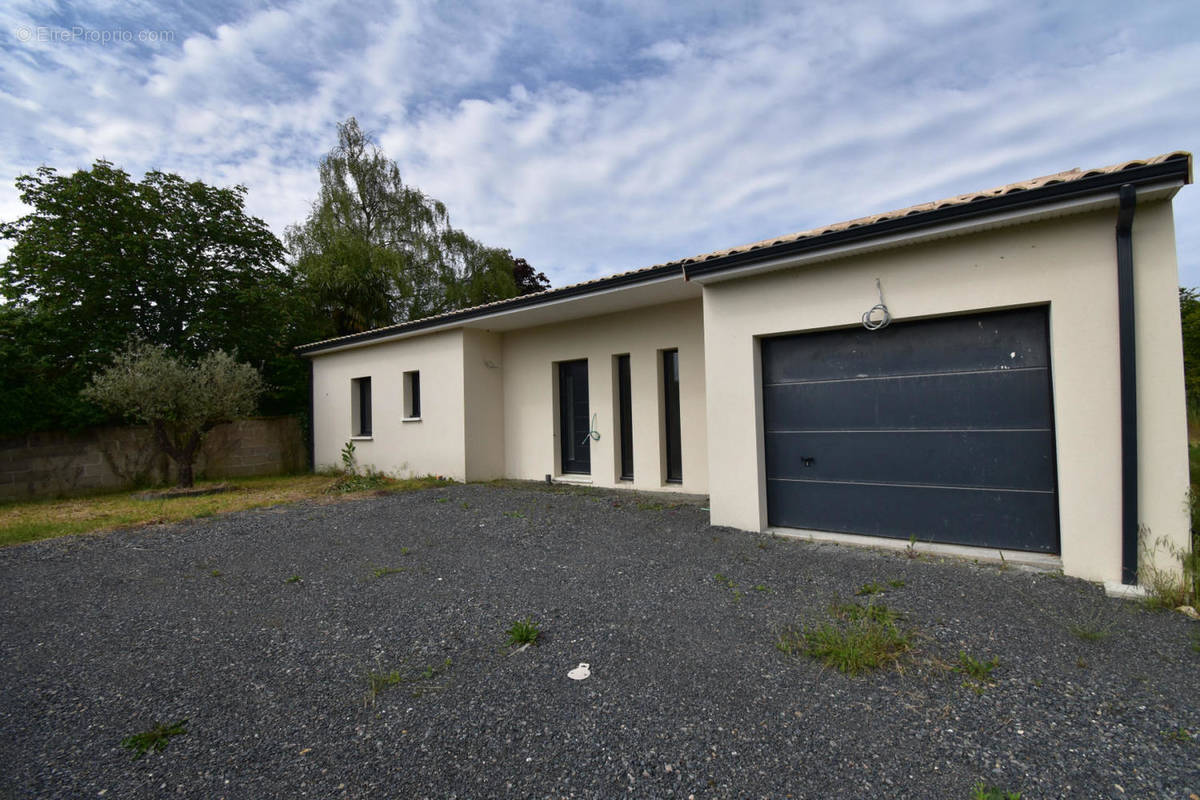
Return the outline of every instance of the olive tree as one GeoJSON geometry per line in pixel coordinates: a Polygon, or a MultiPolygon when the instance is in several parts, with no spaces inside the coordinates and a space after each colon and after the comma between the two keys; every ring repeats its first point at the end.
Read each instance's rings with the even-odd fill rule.
{"type": "Polygon", "coordinates": [[[131,346],[117,356],[111,365],[96,375],[82,394],[89,399],[132,420],[150,426],[157,447],[177,465],[178,487],[193,487],[193,465],[204,436],[219,424],[248,416],[255,411],[258,398],[265,388],[259,372],[248,364],[240,363],[231,355],[219,350],[207,354],[195,361],[188,361],[174,356],[162,347],[143,343],[131,346]]]}

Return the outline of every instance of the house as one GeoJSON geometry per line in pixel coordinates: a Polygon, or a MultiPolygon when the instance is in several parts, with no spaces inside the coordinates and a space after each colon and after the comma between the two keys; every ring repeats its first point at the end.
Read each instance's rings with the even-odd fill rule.
{"type": "Polygon", "coordinates": [[[1182,547],[1188,546],[1188,462],[1172,197],[1191,180],[1191,154],[1174,153],[1100,169],[1067,172],[433,317],[310,344],[315,464],[336,464],[345,441],[354,440],[359,461],[385,471],[443,474],[459,480],[528,479],[710,495],[711,523],[752,531],[783,530],[849,542],[930,542],[949,552],[988,554],[1058,566],[1070,575],[1111,582],[1136,583],[1139,527],[1182,547]]]}

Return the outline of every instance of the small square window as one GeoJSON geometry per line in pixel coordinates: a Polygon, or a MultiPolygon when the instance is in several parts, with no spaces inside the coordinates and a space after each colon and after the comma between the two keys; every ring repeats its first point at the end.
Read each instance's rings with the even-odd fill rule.
{"type": "Polygon", "coordinates": [[[420,371],[408,371],[403,374],[404,406],[404,418],[409,419],[419,419],[421,416],[420,371]]]}
{"type": "Polygon", "coordinates": [[[372,410],[371,377],[363,377],[352,380],[352,430],[354,436],[368,437],[372,435],[372,410]]]}

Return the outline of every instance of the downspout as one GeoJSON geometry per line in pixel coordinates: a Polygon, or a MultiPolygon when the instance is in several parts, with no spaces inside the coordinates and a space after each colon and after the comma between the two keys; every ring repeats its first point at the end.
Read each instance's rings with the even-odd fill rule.
{"type": "Polygon", "coordinates": [[[1138,580],[1138,536],[1139,532],[1137,402],[1132,226],[1136,204],[1136,190],[1130,183],[1120,186],[1116,233],[1121,415],[1122,499],[1122,582],[1127,585],[1136,585],[1138,580]]]}

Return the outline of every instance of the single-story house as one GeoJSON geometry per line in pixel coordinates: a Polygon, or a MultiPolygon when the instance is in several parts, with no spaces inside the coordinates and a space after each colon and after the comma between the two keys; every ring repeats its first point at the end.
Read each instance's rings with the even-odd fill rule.
{"type": "Polygon", "coordinates": [[[304,346],[300,351],[311,359],[314,464],[337,465],[345,442],[354,441],[358,462],[389,472],[445,475],[459,480],[522,479],[709,494],[712,523],[752,531],[786,531],[856,543],[931,543],[945,550],[1059,565],[1069,575],[1111,582],[1136,582],[1139,529],[1185,548],[1189,540],[1187,435],[1172,198],[1191,178],[1191,154],[1179,152],[1099,169],[1066,172],[304,346]]]}

